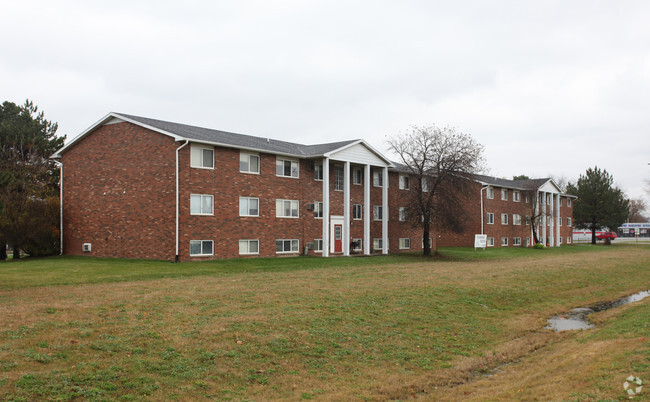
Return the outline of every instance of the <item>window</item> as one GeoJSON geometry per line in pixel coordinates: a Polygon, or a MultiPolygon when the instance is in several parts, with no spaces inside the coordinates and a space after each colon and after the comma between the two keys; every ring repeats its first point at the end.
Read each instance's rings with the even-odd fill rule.
{"type": "Polygon", "coordinates": [[[373,249],[376,250],[383,250],[383,239],[381,238],[376,238],[374,239],[373,240],[373,249]]]}
{"type": "Polygon", "coordinates": [[[573,201],[569,198],[567,198],[567,207],[571,207],[571,201],[573,201]]]}
{"type": "Polygon", "coordinates": [[[487,246],[490,247],[494,247],[494,238],[492,237],[488,237],[487,240],[487,246]]]}
{"type": "Polygon", "coordinates": [[[494,188],[490,187],[487,188],[487,193],[486,195],[487,199],[494,199],[494,188]]]}
{"type": "Polygon", "coordinates": [[[530,199],[528,194],[526,194],[525,197],[525,201],[526,203],[530,203],[530,199]]]}
{"type": "Polygon", "coordinates": [[[259,199],[250,197],[239,197],[239,216],[259,216],[259,199]]]}
{"type": "Polygon", "coordinates": [[[259,254],[259,240],[239,240],[239,254],[242,255],[259,254]]]}
{"type": "Polygon", "coordinates": [[[314,217],[317,218],[322,218],[323,216],[323,202],[315,202],[314,205],[314,217]]]}
{"type": "Polygon", "coordinates": [[[374,205],[373,208],[373,220],[382,220],[383,218],[383,207],[379,205],[374,205]]]}
{"type": "Polygon", "coordinates": [[[190,256],[208,256],[213,255],[213,241],[209,240],[190,240],[190,256]]]}
{"type": "Polygon", "coordinates": [[[410,190],[410,177],[407,175],[400,175],[399,178],[399,189],[402,190],[410,190]]]}
{"type": "Polygon", "coordinates": [[[214,149],[211,147],[205,147],[196,145],[192,145],[191,150],[190,161],[191,167],[199,168],[214,169],[214,149]]]}
{"type": "Polygon", "coordinates": [[[571,237],[567,237],[566,239],[566,243],[569,244],[573,243],[572,242],[572,238],[571,237]]]}
{"type": "Polygon", "coordinates": [[[292,253],[299,252],[299,239],[277,239],[276,242],[276,253],[292,253]]]}
{"type": "Polygon", "coordinates": [[[559,237],[559,244],[563,244],[563,238],[561,237],[559,237]]]}
{"type": "Polygon", "coordinates": [[[408,221],[409,217],[409,211],[408,207],[399,207],[399,221],[402,222],[408,221]]]}
{"type": "Polygon", "coordinates": [[[506,189],[501,189],[501,200],[507,201],[508,199],[508,190],[506,189]]]}
{"type": "Polygon", "coordinates": [[[259,155],[242,152],[240,154],[240,172],[247,173],[251,173],[260,174],[260,159],[259,155]]]}
{"type": "Polygon", "coordinates": [[[334,173],[334,187],[335,191],[343,191],[344,183],[344,168],[341,166],[335,166],[334,173]]]}
{"type": "Polygon", "coordinates": [[[528,247],[530,246],[530,237],[526,237],[525,242],[525,246],[528,247]]]}
{"type": "Polygon", "coordinates": [[[213,195],[190,194],[190,214],[195,215],[213,215],[213,195]]]}
{"type": "Polygon", "coordinates": [[[361,220],[362,218],[362,204],[354,204],[352,210],[353,208],[353,219],[356,220],[361,220]]]}
{"type": "Polygon", "coordinates": [[[513,191],[513,201],[516,202],[520,202],[521,200],[521,195],[520,191],[513,191]]]}
{"type": "Polygon", "coordinates": [[[560,217],[558,220],[558,226],[562,226],[563,219],[560,217]]]}
{"type": "Polygon", "coordinates": [[[526,215],[525,218],[525,223],[528,227],[530,225],[531,219],[529,215],[526,215]]]}
{"type": "Polygon", "coordinates": [[[429,192],[429,186],[430,188],[429,182],[429,178],[427,177],[422,177],[421,180],[421,188],[423,192],[429,192]]]}
{"type": "Polygon", "coordinates": [[[314,180],[321,181],[323,180],[323,165],[321,164],[315,164],[314,167],[314,180]]]}
{"type": "Polygon", "coordinates": [[[410,238],[400,238],[399,241],[399,249],[410,249],[410,238]]]}
{"type": "Polygon", "coordinates": [[[361,238],[353,238],[352,249],[354,251],[362,251],[363,247],[363,239],[361,238]]]}
{"type": "Polygon", "coordinates": [[[354,168],[352,171],[353,184],[356,185],[361,185],[363,181],[362,176],[363,178],[363,173],[362,169],[358,168],[354,168]]]}
{"type": "Polygon", "coordinates": [[[299,178],[299,165],[297,161],[292,160],[282,159],[278,157],[276,164],[276,176],[299,178]]]}
{"type": "Polygon", "coordinates": [[[382,187],[383,183],[383,175],[381,171],[373,170],[373,186],[376,187],[382,187]]]}
{"type": "Polygon", "coordinates": [[[501,213],[501,224],[504,225],[508,225],[508,214],[503,213],[502,215],[501,213]]]}
{"type": "Polygon", "coordinates": [[[487,213],[487,224],[494,224],[494,213],[487,213]]]}
{"type": "Polygon", "coordinates": [[[513,240],[513,246],[521,246],[521,238],[519,237],[514,237],[513,240]]]}
{"type": "Polygon", "coordinates": [[[521,215],[517,214],[513,214],[513,225],[521,225],[521,215]]]}
{"type": "Polygon", "coordinates": [[[276,199],[276,217],[293,217],[297,218],[299,215],[298,210],[299,206],[299,202],[296,200],[288,200],[276,199]]]}
{"type": "Polygon", "coordinates": [[[317,252],[322,252],[323,248],[323,240],[321,239],[315,239],[314,242],[314,251],[317,252]]]}
{"type": "Polygon", "coordinates": [[[501,245],[504,246],[508,246],[508,238],[506,237],[502,237],[501,240],[501,245]]]}
{"type": "Polygon", "coordinates": [[[568,226],[572,226],[572,221],[571,217],[567,217],[567,221],[566,225],[568,226]]]}

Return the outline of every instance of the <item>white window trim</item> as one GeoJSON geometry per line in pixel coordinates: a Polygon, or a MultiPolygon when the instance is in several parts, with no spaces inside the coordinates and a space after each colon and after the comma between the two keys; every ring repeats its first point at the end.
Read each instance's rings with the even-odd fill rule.
{"type": "Polygon", "coordinates": [[[382,250],[383,248],[383,239],[381,238],[374,238],[373,241],[373,250],[377,251],[378,250],[382,250]]]}
{"type": "Polygon", "coordinates": [[[240,171],[241,173],[250,174],[254,174],[258,175],[260,174],[261,166],[261,158],[259,154],[250,152],[240,151],[240,171]],[[242,156],[246,156],[249,157],[248,163],[250,169],[250,156],[253,156],[257,157],[258,161],[258,171],[245,171],[241,170],[241,160],[242,156]]]}
{"type": "Polygon", "coordinates": [[[298,200],[280,199],[276,199],[276,218],[281,218],[296,219],[300,218],[300,207],[299,202],[298,200]],[[278,214],[281,212],[285,212],[283,207],[280,211],[278,208],[278,201],[283,201],[281,202],[288,201],[292,203],[293,205],[294,201],[296,204],[297,216],[286,216],[278,214]]]}
{"type": "Polygon", "coordinates": [[[398,218],[399,222],[404,222],[408,221],[409,216],[409,208],[407,207],[399,207],[398,214],[398,218]]]}
{"type": "Polygon", "coordinates": [[[501,189],[501,200],[506,201],[508,201],[508,190],[506,189],[501,189]]]}
{"type": "Polygon", "coordinates": [[[214,216],[214,196],[209,194],[190,194],[190,215],[195,216],[214,216]],[[203,206],[203,197],[209,197],[213,200],[211,201],[212,209],[211,207],[212,212],[210,213],[205,213],[201,212],[197,213],[196,212],[192,212],[191,207],[191,198],[194,196],[200,196],[201,198],[200,205],[203,206]]]}
{"type": "Polygon", "coordinates": [[[373,205],[373,221],[382,221],[383,219],[383,206],[381,205],[373,205]],[[375,212],[376,208],[377,209],[380,211],[378,219],[376,216],[377,215],[375,212]]]}
{"type": "Polygon", "coordinates": [[[521,246],[521,237],[513,237],[513,246],[521,246]]]}
{"type": "Polygon", "coordinates": [[[567,198],[567,205],[566,205],[567,207],[571,207],[571,198],[567,198]]]}
{"type": "MultiPolygon", "coordinates": [[[[198,144],[192,144],[190,148],[190,167],[193,168],[210,170],[214,170],[215,168],[215,152],[214,147],[197,145],[198,144]],[[207,167],[200,165],[196,165],[192,164],[192,150],[195,149],[200,149],[202,150],[207,149],[212,151],[212,167],[207,167]]],[[[201,152],[201,164],[203,161],[203,152],[201,152]]]]}
{"type": "MultiPolygon", "coordinates": [[[[258,208],[258,213],[257,215],[247,214],[241,214],[241,208],[239,212],[241,217],[259,217],[260,207],[260,205],[259,198],[255,197],[239,197],[241,204],[241,200],[244,199],[250,200],[253,199],[257,200],[258,208]]],[[[250,203],[249,206],[248,211],[250,211],[250,203]]]]}
{"type": "Polygon", "coordinates": [[[521,202],[521,195],[520,191],[514,190],[513,191],[513,201],[516,202],[521,202]]]}
{"type": "MultiPolygon", "coordinates": [[[[317,163],[315,164],[314,165],[314,180],[317,181],[323,181],[322,174],[323,176],[323,164],[321,163],[317,163]],[[320,172],[321,178],[317,178],[316,175],[316,173],[319,169],[316,167],[320,167],[320,172]]],[[[276,164],[276,168],[277,170],[277,166],[276,164]]],[[[277,165],[277,162],[276,163],[277,165]]]]}
{"type": "Polygon", "coordinates": [[[276,176],[279,177],[298,179],[300,178],[300,162],[297,160],[278,156],[276,158],[276,176]],[[278,164],[280,161],[285,162],[291,162],[291,164],[295,163],[297,166],[297,175],[295,176],[291,175],[289,176],[278,174],[277,170],[278,164]]]}
{"type": "Polygon", "coordinates": [[[410,239],[411,238],[399,238],[399,242],[398,243],[399,249],[404,250],[409,249],[411,248],[410,239]],[[402,245],[403,241],[408,241],[408,247],[406,247],[402,245]]]}
{"type": "Polygon", "coordinates": [[[508,214],[506,213],[502,213],[501,216],[501,224],[504,225],[508,225],[509,223],[508,214]],[[505,219],[505,224],[504,221],[504,217],[505,219]]]}
{"type": "Polygon", "coordinates": [[[353,168],[352,171],[352,184],[355,185],[362,185],[363,183],[363,170],[360,168],[353,168]],[[356,180],[357,176],[356,172],[358,172],[360,173],[359,177],[360,179],[358,183],[356,180]]]}
{"type": "Polygon", "coordinates": [[[487,240],[487,247],[494,247],[494,237],[488,237],[487,240]]]}
{"type": "Polygon", "coordinates": [[[494,188],[492,187],[488,187],[486,193],[486,198],[489,199],[494,199],[494,188]]]}
{"type": "Polygon", "coordinates": [[[276,254],[293,254],[300,253],[300,243],[299,239],[276,239],[276,254]],[[283,243],[286,241],[291,241],[292,243],[295,241],[297,242],[298,246],[296,251],[277,251],[277,243],[278,241],[282,241],[283,243]]]}
{"type": "Polygon", "coordinates": [[[240,250],[239,255],[258,255],[260,254],[259,249],[260,251],[260,243],[259,239],[241,239],[240,238],[239,243],[240,244],[243,242],[247,242],[248,246],[247,247],[250,251],[250,243],[253,242],[257,242],[257,247],[258,251],[256,252],[248,252],[242,253],[240,250]]]}
{"type": "Polygon", "coordinates": [[[401,174],[399,175],[398,184],[399,190],[409,191],[410,189],[410,176],[405,174],[401,174]],[[402,180],[403,178],[407,178],[408,180],[408,187],[402,186],[403,182],[402,180]]]}
{"type": "Polygon", "coordinates": [[[353,238],[353,240],[351,241],[355,242],[359,241],[359,247],[357,248],[352,249],[352,251],[363,251],[363,239],[361,238],[353,238]]]}
{"type": "Polygon", "coordinates": [[[521,215],[519,214],[513,214],[512,221],[514,222],[511,224],[519,226],[521,225],[521,215]]]}
{"type": "Polygon", "coordinates": [[[192,257],[213,256],[214,254],[214,241],[212,240],[191,240],[190,243],[190,257],[192,257]],[[212,253],[210,254],[202,254],[204,253],[198,254],[191,254],[191,250],[192,248],[191,246],[192,242],[200,242],[201,244],[201,251],[203,251],[203,244],[204,242],[208,242],[212,243],[212,253]]]}
{"type": "Polygon", "coordinates": [[[504,247],[508,247],[509,245],[509,238],[507,237],[501,237],[501,246],[504,247]]]}
{"type": "Polygon", "coordinates": [[[314,218],[317,219],[323,219],[322,215],[323,213],[324,206],[323,202],[317,201],[315,202],[314,203],[314,218]],[[316,213],[319,212],[321,216],[317,216],[316,213]]]}
{"type": "Polygon", "coordinates": [[[568,227],[572,226],[572,219],[571,217],[567,217],[567,222],[566,226],[570,226],[568,227]]]}
{"type": "Polygon", "coordinates": [[[324,251],[322,250],[323,246],[322,239],[314,239],[314,253],[321,253],[324,251]],[[316,249],[316,245],[319,241],[321,246],[320,250],[316,249]]]}
{"type": "Polygon", "coordinates": [[[383,172],[382,172],[378,170],[373,170],[372,173],[372,183],[373,187],[377,187],[379,188],[383,187],[383,172]],[[377,185],[375,180],[375,176],[376,176],[380,179],[378,181],[382,183],[378,185],[377,185]]]}
{"type": "Polygon", "coordinates": [[[363,205],[361,204],[353,204],[352,212],[353,220],[362,220],[363,218],[363,205]],[[361,213],[360,213],[358,218],[355,218],[354,215],[354,211],[357,206],[358,206],[359,209],[361,213]]]}
{"type": "Polygon", "coordinates": [[[486,218],[486,223],[490,225],[493,225],[494,223],[494,213],[492,213],[488,212],[486,218]],[[492,222],[490,222],[490,215],[492,218],[492,222]]]}
{"type": "Polygon", "coordinates": [[[334,186],[334,191],[338,191],[341,192],[344,190],[345,184],[345,170],[343,165],[335,165],[334,168],[334,178],[333,182],[334,186]],[[341,178],[341,183],[340,181],[341,187],[337,189],[337,171],[340,171],[341,175],[340,180],[341,178]]]}

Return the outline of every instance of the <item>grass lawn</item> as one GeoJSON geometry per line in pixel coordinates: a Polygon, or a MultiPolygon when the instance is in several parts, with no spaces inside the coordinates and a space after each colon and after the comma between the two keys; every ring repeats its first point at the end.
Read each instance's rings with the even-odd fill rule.
{"type": "MultiPolygon", "coordinates": [[[[274,258],[174,264],[169,262],[57,257],[0,263],[0,399],[17,400],[52,399],[152,400],[169,399],[265,400],[270,399],[490,399],[625,399],[622,384],[630,374],[650,382],[650,299],[592,315],[597,328],[580,332],[558,333],[543,329],[550,315],[650,288],[650,245],[616,244],[610,247],[582,245],[542,250],[516,248],[475,251],[471,249],[443,249],[443,259],[426,259],[416,255],[345,258],[274,258]]],[[[639,397],[647,399],[650,391],[645,389],[639,397]]]]}

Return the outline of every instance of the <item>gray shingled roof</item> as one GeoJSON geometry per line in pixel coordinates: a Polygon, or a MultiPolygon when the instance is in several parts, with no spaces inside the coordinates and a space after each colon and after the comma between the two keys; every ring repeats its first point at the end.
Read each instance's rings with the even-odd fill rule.
{"type": "Polygon", "coordinates": [[[120,113],[114,114],[190,140],[253,150],[263,151],[282,154],[292,155],[305,158],[321,156],[328,152],[335,150],[360,140],[350,140],[337,142],[312,145],[306,145],[247,135],[228,132],[200,127],[165,121],[120,113]]]}

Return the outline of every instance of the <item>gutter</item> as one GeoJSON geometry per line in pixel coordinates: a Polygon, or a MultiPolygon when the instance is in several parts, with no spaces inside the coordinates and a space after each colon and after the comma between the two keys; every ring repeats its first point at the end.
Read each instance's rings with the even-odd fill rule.
{"type": "Polygon", "coordinates": [[[175,258],[174,262],[179,262],[179,151],[189,143],[189,139],[184,141],[186,142],[176,149],[176,201],[175,226],[176,224],[175,231],[175,258]]]}
{"type": "Polygon", "coordinates": [[[60,169],[60,255],[63,255],[64,251],[63,236],[63,163],[59,161],[59,162],[55,161],[55,164],[58,164],[60,169]]]}

